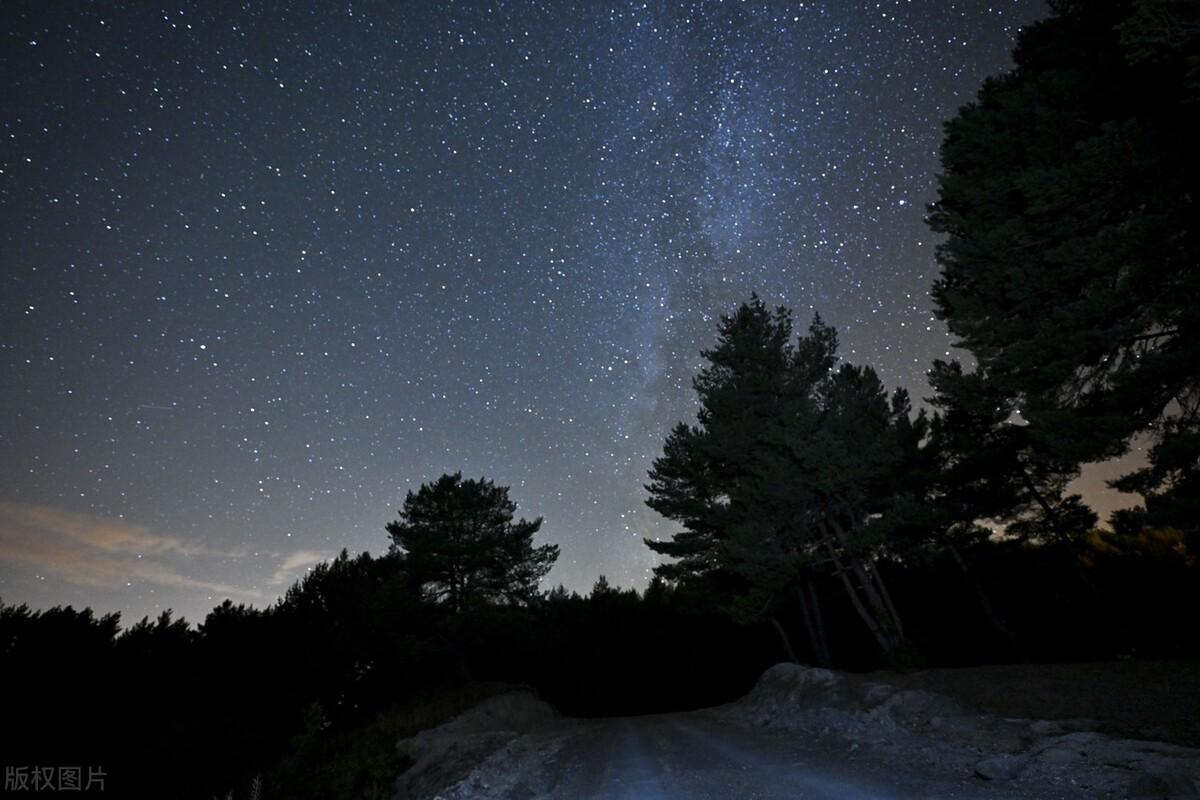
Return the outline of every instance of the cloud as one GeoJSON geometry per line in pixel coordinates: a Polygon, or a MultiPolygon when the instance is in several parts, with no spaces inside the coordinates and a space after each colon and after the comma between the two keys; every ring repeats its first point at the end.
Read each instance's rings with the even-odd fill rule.
{"type": "Polygon", "coordinates": [[[289,583],[294,580],[300,570],[314,565],[330,558],[329,554],[317,551],[301,549],[287,556],[281,563],[270,581],[270,585],[281,585],[285,583],[289,583]]]}
{"type": "Polygon", "coordinates": [[[0,524],[10,521],[24,527],[47,532],[77,541],[93,548],[113,553],[153,554],[172,553],[187,556],[234,557],[245,554],[240,551],[219,551],[177,538],[156,534],[146,527],[119,520],[112,520],[41,506],[28,506],[10,503],[0,503],[0,524]]]}
{"type": "Polygon", "coordinates": [[[144,526],[41,506],[0,503],[0,562],[22,565],[80,586],[102,588],[116,588],[128,581],[144,581],[163,586],[201,590],[212,594],[257,597],[259,592],[230,585],[191,578],[167,562],[173,558],[231,558],[241,554],[237,551],[219,551],[174,537],[160,535],[144,526]]]}

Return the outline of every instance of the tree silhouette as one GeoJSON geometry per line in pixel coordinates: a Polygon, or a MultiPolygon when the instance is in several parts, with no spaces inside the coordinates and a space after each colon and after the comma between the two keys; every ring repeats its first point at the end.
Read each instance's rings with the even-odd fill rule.
{"type": "Polygon", "coordinates": [[[540,579],[547,574],[560,553],[557,545],[550,544],[534,547],[532,541],[543,520],[513,520],[515,505],[508,497],[508,487],[496,487],[491,480],[462,479],[461,473],[446,475],[407,494],[399,519],[387,525],[393,550],[402,553],[408,573],[419,583],[426,597],[445,605],[452,613],[460,614],[476,606],[499,603],[522,604],[536,598],[540,579]]]}
{"type": "MultiPolygon", "coordinates": [[[[716,347],[701,353],[709,363],[692,382],[701,403],[697,426],[680,423],[666,437],[662,456],[654,461],[650,474],[648,506],[685,526],[668,541],[646,541],[652,550],[675,560],[656,567],[656,574],[667,579],[698,583],[721,595],[725,609],[740,621],[768,620],[778,633],[789,658],[796,660],[794,648],[779,615],[797,581],[801,565],[796,543],[788,539],[793,530],[786,522],[787,510],[757,493],[775,455],[760,437],[769,426],[800,415],[809,398],[795,380],[791,313],[782,307],[771,312],[756,296],[732,315],[722,317],[716,347]]],[[[817,321],[810,334],[814,342],[827,342],[825,349],[815,345],[806,351],[827,369],[832,365],[833,335],[817,321]]]]}
{"type": "MultiPolygon", "coordinates": [[[[1016,69],[986,82],[976,98],[946,126],[938,200],[931,208],[931,228],[948,236],[937,252],[942,272],[933,289],[938,314],[978,361],[978,378],[1027,422],[1020,456],[1030,470],[1046,465],[1048,473],[1124,454],[1133,433],[1146,432],[1155,440],[1148,467],[1116,485],[1147,496],[1159,517],[1195,526],[1195,514],[1169,514],[1171,502],[1194,499],[1200,450],[1200,237],[1194,221],[1200,163],[1192,129],[1178,121],[1193,116],[1200,84],[1200,14],[1195,3],[1172,0],[1103,0],[1053,3],[1054,15],[1022,32],[1014,56],[1016,69]]],[[[1047,499],[1037,503],[1052,528],[1073,524],[1047,499]]]]}
{"type": "Polygon", "coordinates": [[[776,629],[791,657],[795,655],[779,614],[784,606],[797,601],[816,658],[829,659],[818,601],[810,582],[813,575],[832,572],[879,646],[894,659],[908,646],[903,625],[879,567],[895,493],[900,491],[904,440],[923,437],[924,417],[911,421],[907,395],[898,392],[891,402],[872,369],[845,365],[836,370],[836,332],[816,318],[805,335],[793,342],[791,316],[787,309],[768,310],[756,296],[732,315],[722,317],[716,347],[703,353],[709,363],[693,381],[701,404],[697,425],[680,424],[672,430],[650,472],[648,505],[686,527],[667,542],[646,542],[654,551],[677,559],[656,569],[659,576],[677,580],[703,580],[728,590],[727,609],[742,620],[768,619],[776,629]]]}

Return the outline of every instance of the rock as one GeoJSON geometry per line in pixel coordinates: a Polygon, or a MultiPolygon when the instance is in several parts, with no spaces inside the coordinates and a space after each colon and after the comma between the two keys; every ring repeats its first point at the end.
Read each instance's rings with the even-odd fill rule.
{"type": "Polygon", "coordinates": [[[1008,754],[998,754],[978,761],[974,767],[975,774],[983,779],[991,781],[1000,781],[1011,780],[1018,777],[1026,762],[1024,757],[1008,754]]]}
{"type": "Polygon", "coordinates": [[[501,749],[519,735],[549,724],[559,718],[554,709],[529,691],[515,691],[489,698],[450,721],[397,743],[397,751],[414,763],[397,780],[397,787],[403,796],[425,796],[462,779],[477,765],[501,749]]]}
{"type": "Polygon", "coordinates": [[[1087,758],[1087,752],[1071,746],[1051,746],[1036,754],[1039,763],[1048,766],[1061,766],[1083,761],[1087,758]]]}
{"type": "Polygon", "coordinates": [[[1091,732],[1076,732],[1052,737],[1041,741],[1032,749],[1038,764],[1050,767],[1059,767],[1087,760],[1092,751],[1106,741],[1102,735],[1091,732]]]}
{"type": "Polygon", "coordinates": [[[974,735],[985,731],[987,727],[987,721],[977,716],[965,715],[945,716],[937,716],[930,718],[929,723],[930,728],[942,735],[955,736],[965,739],[969,739],[974,735]]]}
{"type": "Polygon", "coordinates": [[[947,697],[929,692],[917,690],[903,690],[894,693],[878,706],[874,711],[927,724],[932,717],[940,717],[959,716],[964,714],[964,710],[947,697]]]}
{"type": "Polygon", "coordinates": [[[1040,720],[1036,720],[1029,726],[1032,733],[1039,736],[1056,736],[1061,735],[1065,732],[1063,727],[1058,721],[1040,720]]]}
{"type": "Polygon", "coordinates": [[[896,688],[887,684],[875,683],[870,683],[865,686],[864,700],[867,705],[871,707],[876,706],[884,702],[896,692],[896,688]]]}
{"type": "Polygon", "coordinates": [[[1200,798],[1200,751],[1159,742],[1120,739],[1098,731],[1099,724],[1088,719],[1035,720],[975,713],[944,695],[930,691],[906,689],[853,675],[787,664],[771,668],[746,697],[725,709],[728,719],[762,723],[771,728],[821,735],[862,746],[863,751],[895,758],[907,764],[926,763],[960,775],[972,772],[981,779],[1002,783],[1019,778],[1023,787],[1073,786],[1097,797],[1200,798]]]}
{"type": "MultiPolygon", "coordinates": [[[[889,744],[937,725],[943,729],[974,736],[977,724],[963,708],[947,697],[933,692],[906,689],[844,673],[788,663],[768,668],[752,691],[730,709],[731,713],[754,725],[796,731],[804,731],[869,744],[889,744]]],[[[988,749],[992,752],[1008,749],[1006,744],[988,749]]]]}
{"type": "Polygon", "coordinates": [[[1136,776],[1130,783],[1127,791],[1130,797],[1181,798],[1190,798],[1200,796],[1200,788],[1195,780],[1186,775],[1176,773],[1174,774],[1144,774],[1136,776]]]}

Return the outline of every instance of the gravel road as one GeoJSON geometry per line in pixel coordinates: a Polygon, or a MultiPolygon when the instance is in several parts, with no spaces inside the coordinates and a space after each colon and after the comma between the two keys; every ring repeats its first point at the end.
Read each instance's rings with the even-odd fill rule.
{"type": "Polygon", "coordinates": [[[966,776],[953,780],[922,775],[920,769],[887,767],[859,753],[805,741],[798,737],[731,726],[703,713],[589,721],[555,756],[549,767],[549,791],[537,796],[560,799],[595,798],[599,800],[721,800],[732,797],[741,800],[879,800],[897,798],[1060,798],[1067,800],[1085,796],[1070,790],[1032,794],[966,776]]]}

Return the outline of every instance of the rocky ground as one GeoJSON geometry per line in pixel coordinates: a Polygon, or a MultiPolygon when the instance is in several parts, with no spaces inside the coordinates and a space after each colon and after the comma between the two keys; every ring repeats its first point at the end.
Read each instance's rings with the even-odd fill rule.
{"type": "MultiPolygon", "coordinates": [[[[1024,790],[1078,788],[1095,797],[1200,797],[1200,750],[1164,742],[1119,736],[1104,731],[1122,727],[1099,714],[1115,702],[1130,704],[1128,694],[1119,699],[1097,695],[1089,717],[1046,718],[1051,714],[1038,713],[1038,690],[1030,689],[1027,697],[1010,699],[1009,709],[1029,709],[1029,716],[1011,716],[987,713],[940,692],[896,684],[941,686],[935,679],[904,676],[893,684],[893,675],[856,676],[782,663],[767,671],[753,691],[740,701],[714,711],[730,722],[837,739],[851,747],[866,748],[879,759],[902,769],[917,768],[931,773],[971,773],[983,780],[1009,783],[1024,790]]],[[[958,675],[957,694],[961,696],[986,692],[987,669],[969,676],[958,675]]],[[[1023,668],[1036,674],[1040,667],[1023,668]]]]}
{"type": "Polygon", "coordinates": [[[880,672],[869,675],[870,679],[908,689],[918,689],[947,695],[963,706],[998,716],[1054,720],[1091,719],[1100,731],[1122,738],[1142,738],[1200,747],[1200,661],[1193,659],[1169,660],[1134,660],[1068,664],[1017,664],[955,669],[935,669],[903,674],[880,672]]]}
{"type": "MultiPolygon", "coordinates": [[[[399,752],[414,763],[397,780],[397,796],[401,798],[450,797],[473,797],[472,788],[488,781],[490,796],[506,796],[528,781],[538,782],[537,764],[549,760],[567,737],[575,732],[578,725],[561,718],[555,710],[530,692],[522,690],[491,697],[451,721],[398,742],[399,752]]],[[[513,796],[530,796],[526,792],[513,796]]]]}
{"type": "Polygon", "coordinates": [[[1118,665],[1000,667],[920,673],[853,675],[783,663],[767,671],[749,695],[732,704],[698,712],[612,720],[566,720],[528,691],[497,696],[446,724],[400,743],[400,750],[415,762],[397,783],[398,798],[700,798],[705,797],[812,798],[1171,798],[1200,797],[1200,751],[1144,735],[1188,742],[1199,714],[1188,708],[1200,676],[1188,668],[1149,687],[1146,671],[1118,665]],[[1089,676],[1091,689],[1079,686],[1089,676]]]}

